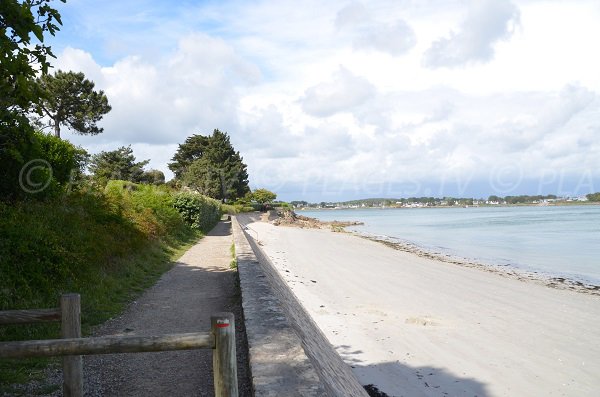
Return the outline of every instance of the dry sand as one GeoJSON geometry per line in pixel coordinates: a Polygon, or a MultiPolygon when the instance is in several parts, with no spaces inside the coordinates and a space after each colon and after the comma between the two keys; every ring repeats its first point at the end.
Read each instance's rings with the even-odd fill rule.
{"type": "Polygon", "coordinates": [[[534,283],[504,277],[475,268],[462,267],[399,251],[378,243],[347,234],[315,229],[302,229],[258,222],[249,224],[251,237],[258,238],[262,248],[343,358],[352,366],[362,384],[374,384],[391,396],[600,396],[600,296],[555,289],[534,283]]]}

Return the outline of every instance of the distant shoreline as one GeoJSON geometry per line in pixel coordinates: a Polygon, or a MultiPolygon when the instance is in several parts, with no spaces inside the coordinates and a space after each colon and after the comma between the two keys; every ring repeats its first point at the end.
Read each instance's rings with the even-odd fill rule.
{"type": "Polygon", "coordinates": [[[600,202],[559,202],[557,203],[550,203],[541,205],[536,203],[514,204],[486,204],[462,206],[463,205],[445,206],[440,205],[434,206],[388,206],[384,207],[378,206],[366,207],[342,207],[330,208],[326,207],[324,208],[308,207],[294,208],[294,211],[328,211],[347,210],[390,209],[412,209],[461,208],[495,208],[518,207],[552,207],[575,206],[600,206],[600,202]]]}

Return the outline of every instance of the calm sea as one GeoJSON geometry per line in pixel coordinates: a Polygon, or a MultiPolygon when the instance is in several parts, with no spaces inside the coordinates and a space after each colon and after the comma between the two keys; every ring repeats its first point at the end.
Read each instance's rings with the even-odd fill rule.
{"type": "Polygon", "coordinates": [[[582,206],[438,208],[386,209],[362,209],[301,211],[300,214],[328,221],[363,221],[365,225],[352,227],[348,229],[373,236],[387,237],[414,244],[425,249],[479,261],[494,265],[508,265],[528,271],[536,272],[546,275],[564,277],[600,286],[600,206],[582,206]]]}

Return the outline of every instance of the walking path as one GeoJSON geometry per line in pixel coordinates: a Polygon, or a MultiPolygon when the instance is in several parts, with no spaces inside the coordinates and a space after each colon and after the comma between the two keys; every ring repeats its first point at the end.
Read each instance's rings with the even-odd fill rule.
{"type": "MultiPolygon", "coordinates": [[[[210,314],[227,310],[235,314],[238,358],[238,371],[240,395],[251,395],[247,371],[247,348],[235,271],[230,269],[231,256],[230,249],[232,243],[231,222],[221,222],[197,244],[184,254],[170,271],[164,274],[158,282],[128,307],[122,315],[104,324],[95,335],[157,335],[169,333],[204,332],[210,330],[210,314]]],[[[85,396],[214,396],[212,373],[212,350],[203,349],[187,351],[89,356],[84,357],[85,396]]]]}

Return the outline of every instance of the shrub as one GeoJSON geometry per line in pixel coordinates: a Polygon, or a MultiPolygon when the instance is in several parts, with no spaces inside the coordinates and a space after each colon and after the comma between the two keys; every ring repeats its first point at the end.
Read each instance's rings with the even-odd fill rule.
{"type": "Polygon", "coordinates": [[[47,161],[52,166],[52,175],[58,184],[65,185],[81,177],[89,156],[87,152],[82,148],[75,146],[69,142],[60,138],[39,132],[35,134],[40,150],[40,157],[47,161]]]}
{"type": "Polygon", "coordinates": [[[6,135],[0,134],[0,198],[9,201],[27,198],[42,199],[57,195],[65,187],[70,186],[82,178],[82,171],[89,156],[85,150],[59,138],[39,132],[35,132],[29,127],[22,127],[14,130],[7,128],[6,135]]]}
{"type": "Polygon", "coordinates": [[[178,236],[186,234],[188,226],[175,206],[173,193],[166,187],[149,185],[137,184],[127,181],[116,180],[108,182],[104,191],[114,210],[118,212],[136,224],[138,228],[150,238],[164,238],[170,236],[178,236]]]}
{"type": "Polygon", "coordinates": [[[195,229],[203,232],[207,232],[214,227],[221,217],[221,205],[219,201],[194,193],[180,193],[175,196],[174,201],[174,206],[179,212],[186,222],[195,229]]]}

